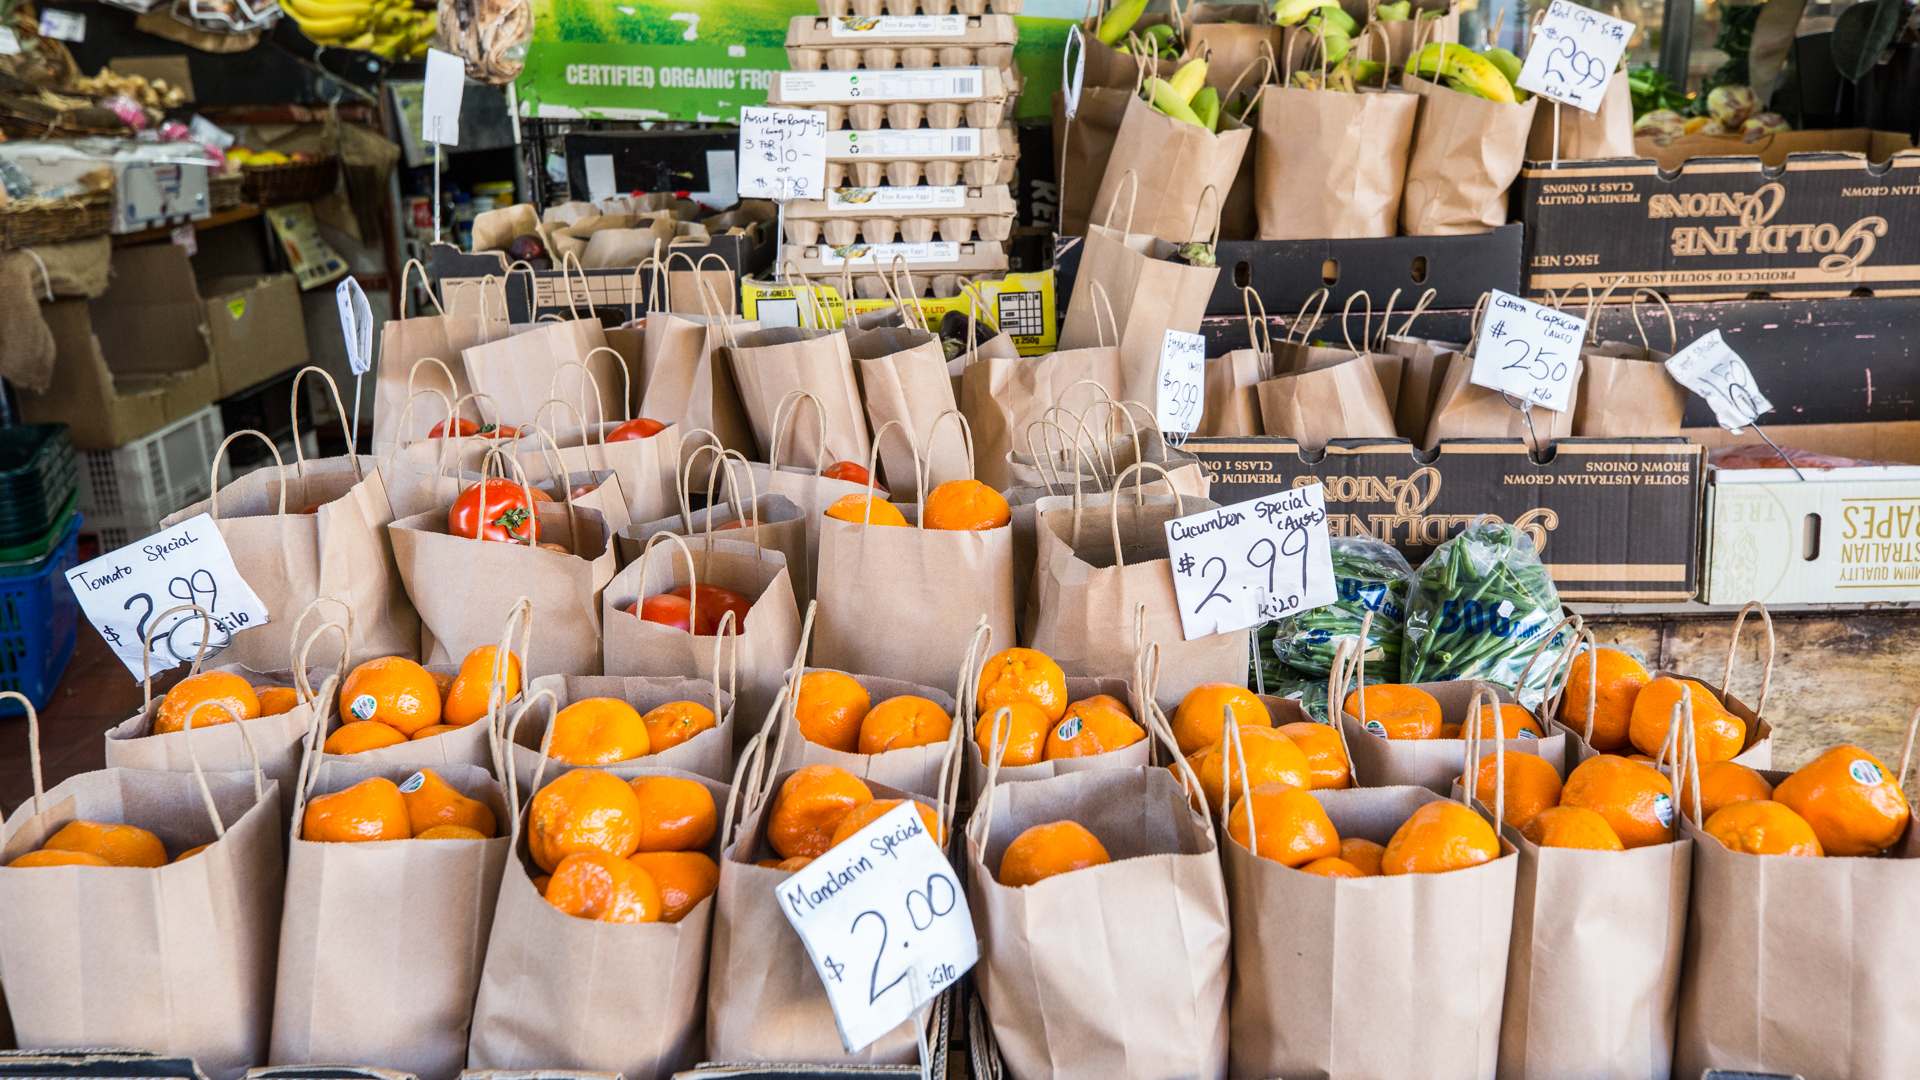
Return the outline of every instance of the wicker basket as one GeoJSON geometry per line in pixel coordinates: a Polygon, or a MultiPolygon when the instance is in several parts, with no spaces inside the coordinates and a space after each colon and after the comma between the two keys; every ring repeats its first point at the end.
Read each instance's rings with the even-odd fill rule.
{"type": "Polygon", "coordinates": [[[49,202],[24,201],[0,207],[0,249],[15,249],[29,246],[67,242],[107,234],[112,226],[112,195],[108,192],[97,192],[90,195],[49,202]]]}
{"type": "Polygon", "coordinates": [[[210,210],[216,213],[234,208],[241,204],[245,180],[240,173],[217,174],[210,178],[209,187],[210,210]]]}
{"type": "Polygon", "coordinates": [[[337,157],[329,156],[313,161],[264,166],[246,165],[243,170],[246,200],[262,206],[269,206],[309,201],[322,197],[333,191],[338,181],[339,163],[337,157]]]}

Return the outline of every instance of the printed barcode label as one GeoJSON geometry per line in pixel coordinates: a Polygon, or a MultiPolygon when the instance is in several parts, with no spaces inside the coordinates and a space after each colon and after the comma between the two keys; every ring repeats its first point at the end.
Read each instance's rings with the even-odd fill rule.
{"type": "Polygon", "coordinates": [[[959,260],[962,246],[959,242],[938,241],[922,243],[889,243],[873,244],[857,243],[838,248],[823,245],[819,250],[819,257],[823,266],[837,268],[843,265],[890,265],[896,257],[902,258],[910,265],[948,263],[959,260]]]}
{"type": "Polygon", "coordinates": [[[779,102],[785,104],[872,102],[876,103],[913,102],[980,98],[985,90],[982,70],[978,68],[780,72],[778,78],[779,102]]]}
{"type": "Polygon", "coordinates": [[[958,129],[929,129],[853,131],[847,130],[827,133],[827,154],[829,161],[867,158],[974,158],[982,155],[983,135],[980,129],[962,128],[958,129]]]}
{"type": "Polygon", "coordinates": [[[868,211],[894,209],[913,210],[962,209],[966,204],[967,188],[960,186],[919,186],[910,187],[848,187],[832,189],[827,192],[826,209],[830,211],[868,211]]]}
{"type": "Polygon", "coordinates": [[[944,15],[881,16],[844,16],[833,18],[831,26],[831,36],[838,38],[863,38],[873,41],[890,41],[901,38],[956,37],[965,35],[967,27],[967,16],[948,13],[944,15]]]}

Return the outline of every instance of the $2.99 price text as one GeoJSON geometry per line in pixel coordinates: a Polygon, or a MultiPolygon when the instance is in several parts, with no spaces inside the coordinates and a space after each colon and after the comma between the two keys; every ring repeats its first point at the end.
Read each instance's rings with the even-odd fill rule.
{"type": "Polygon", "coordinates": [[[927,831],[914,802],[909,799],[779,883],[776,890],[780,906],[804,944],[827,993],[843,1043],[851,1053],[865,1047],[919,1011],[975,964],[979,951],[963,890],[946,858],[927,831]]]}
{"type": "Polygon", "coordinates": [[[1165,522],[1169,554],[1184,637],[1189,640],[1215,633],[1230,632],[1332,603],[1338,598],[1332,570],[1324,489],[1318,482],[1165,522]]]}

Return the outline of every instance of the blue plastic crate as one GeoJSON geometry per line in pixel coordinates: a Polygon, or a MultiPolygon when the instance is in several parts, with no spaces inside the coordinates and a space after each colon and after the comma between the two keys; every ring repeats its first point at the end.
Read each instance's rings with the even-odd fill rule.
{"type": "MultiPolygon", "coordinates": [[[[0,691],[11,690],[21,692],[39,708],[44,707],[69,663],[75,647],[79,613],[78,601],[65,576],[78,563],[77,544],[82,515],[74,514],[62,538],[36,571],[0,579],[0,691]]],[[[18,715],[21,711],[15,702],[0,706],[0,715],[18,715]]]]}

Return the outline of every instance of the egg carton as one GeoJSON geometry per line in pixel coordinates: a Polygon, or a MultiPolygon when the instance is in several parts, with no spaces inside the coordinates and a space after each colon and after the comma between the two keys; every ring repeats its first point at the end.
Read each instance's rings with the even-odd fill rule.
{"type": "Polygon", "coordinates": [[[900,69],[876,71],[789,71],[776,73],[767,104],[788,107],[810,107],[827,112],[829,130],[877,130],[884,124],[894,129],[975,127],[995,127],[1010,117],[1016,97],[1008,79],[994,67],[900,69]]]}
{"type": "Polygon", "coordinates": [[[956,275],[969,276],[1003,273],[1009,265],[1003,245],[992,242],[931,241],[923,243],[856,243],[838,246],[817,243],[783,251],[782,269],[790,274],[796,270],[808,277],[823,281],[850,274],[857,278],[864,273],[879,277],[891,272],[898,258],[914,277],[956,275]]]}
{"type": "Polygon", "coordinates": [[[819,13],[826,16],[854,15],[871,16],[885,15],[896,16],[957,14],[975,16],[990,13],[1009,15],[1020,15],[1023,5],[1022,0],[820,0],[819,13]]]}
{"type": "Polygon", "coordinates": [[[1004,185],[972,188],[958,186],[860,187],[830,189],[822,200],[796,200],[786,205],[785,237],[788,244],[811,245],[822,242],[839,247],[857,242],[919,244],[934,240],[1004,242],[1010,236],[1016,211],[1010,188],[1004,185]]]}
{"type": "Polygon", "coordinates": [[[885,186],[908,188],[923,183],[941,187],[961,185],[979,187],[1009,184],[1013,182],[1017,161],[1016,157],[1007,156],[964,160],[862,160],[826,163],[825,182],[828,189],[851,187],[871,188],[885,186]]]}
{"type": "Polygon", "coordinates": [[[980,16],[946,15],[916,16],[797,16],[791,20],[786,42],[790,66],[795,71],[920,69],[977,67],[997,69],[1017,95],[1018,79],[1012,56],[1018,33],[1011,15],[989,14],[980,16]]]}

